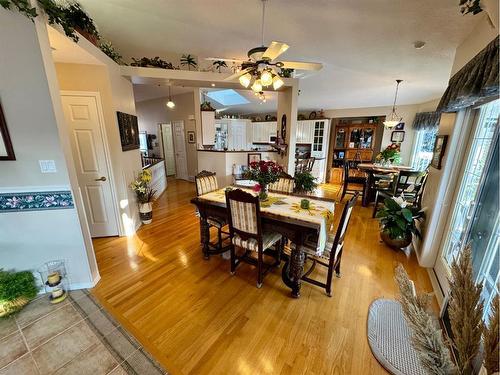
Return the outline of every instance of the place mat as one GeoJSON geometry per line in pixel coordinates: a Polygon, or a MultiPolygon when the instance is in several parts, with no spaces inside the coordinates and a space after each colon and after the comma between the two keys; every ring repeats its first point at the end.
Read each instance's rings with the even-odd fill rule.
{"type": "MultiPolygon", "coordinates": [[[[318,225],[319,231],[317,252],[319,256],[324,252],[327,240],[328,230],[333,221],[334,208],[335,208],[334,202],[323,201],[307,198],[310,202],[309,210],[300,208],[300,202],[305,197],[301,197],[270,192],[266,201],[261,202],[261,211],[269,213],[275,216],[286,218],[290,218],[301,221],[318,225]]],[[[224,188],[200,196],[199,199],[225,204],[225,188],[224,188]]],[[[258,194],[250,189],[239,188],[254,195],[258,194]]]]}

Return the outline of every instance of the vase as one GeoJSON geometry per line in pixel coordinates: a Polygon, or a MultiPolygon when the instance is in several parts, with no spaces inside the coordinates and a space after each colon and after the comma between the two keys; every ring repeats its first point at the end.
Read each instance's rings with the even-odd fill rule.
{"type": "Polygon", "coordinates": [[[266,201],[268,198],[268,186],[264,184],[258,184],[260,185],[259,198],[260,201],[266,201]]]}
{"type": "Polygon", "coordinates": [[[152,221],[152,205],[151,201],[146,203],[140,203],[139,206],[139,210],[140,218],[143,224],[150,224],[152,221]]]}
{"type": "Polygon", "coordinates": [[[411,242],[412,238],[411,234],[406,237],[407,238],[399,239],[392,239],[389,234],[389,233],[385,231],[381,231],[380,234],[381,238],[383,241],[385,243],[390,247],[394,249],[402,249],[408,246],[411,242]]]}

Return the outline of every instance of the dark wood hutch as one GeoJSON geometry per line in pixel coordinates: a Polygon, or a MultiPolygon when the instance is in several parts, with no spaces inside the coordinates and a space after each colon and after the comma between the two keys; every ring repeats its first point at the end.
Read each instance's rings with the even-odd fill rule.
{"type": "Polygon", "coordinates": [[[329,182],[338,184],[343,182],[343,168],[346,160],[358,160],[364,162],[369,162],[373,160],[375,155],[379,152],[383,129],[384,116],[379,116],[375,117],[364,117],[342,118],[334,119],[334,131],[332,132],[331,147],[332,152],[329,159],[331,163],[330,177],[329,182]]]}

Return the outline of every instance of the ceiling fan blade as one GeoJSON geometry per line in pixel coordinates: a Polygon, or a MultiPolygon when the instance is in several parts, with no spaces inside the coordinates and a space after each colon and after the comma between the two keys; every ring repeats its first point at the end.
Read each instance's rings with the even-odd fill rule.
{"type": "Polygon", "coordinates": [[[287,50],[288,50],[289,46],[286,43],[273,41],[266,50],[262,56],[263,60],[264,59],[274,60],[275,59],[287,50]]]}
{"type": "Polygon", "coordinates": [[[323,66],[321,63],[307,62],[286,61],[281,61],[282,65],[283,63],[283,68],[299,70],[315,70],[313,71],[321,70],[323,66]]]}
{"type": "Polygon", "coordinates": [[[233,62],[240,63],[246,60],[234,59],[224,58],[212,57],[208,57],[204,59],[210,61],[220,61],[233,62]]]}
{"type": "Polygon", "coordinates": [[[252,66],[251,68],[247,68],[239,71],[224,79],[224,81],[230,81],[234,80],[244,74],[253,70],[254,69],[252,66]]]}

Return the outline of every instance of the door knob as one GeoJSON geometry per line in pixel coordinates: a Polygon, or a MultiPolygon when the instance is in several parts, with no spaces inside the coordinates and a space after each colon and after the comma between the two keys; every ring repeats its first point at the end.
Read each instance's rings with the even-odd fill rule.
{"type": "Polygon", "coordinates": [[[94,180],[96,181],[106,181],[106,177],[104,176],[101,177],[97,179],[94,180]]]}

